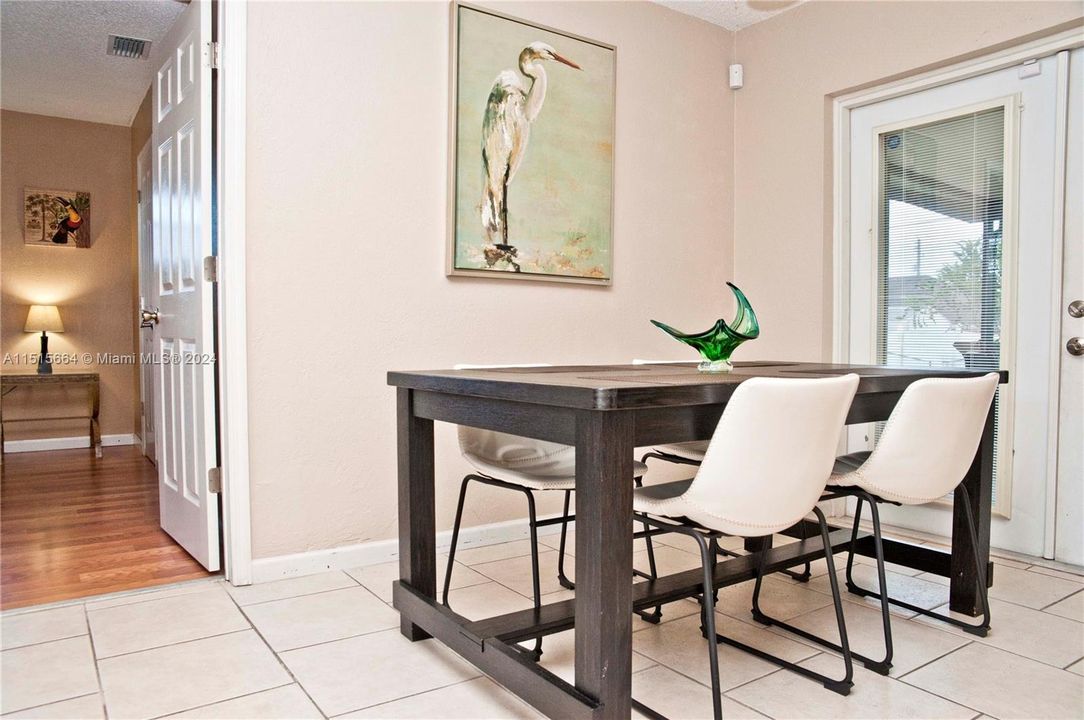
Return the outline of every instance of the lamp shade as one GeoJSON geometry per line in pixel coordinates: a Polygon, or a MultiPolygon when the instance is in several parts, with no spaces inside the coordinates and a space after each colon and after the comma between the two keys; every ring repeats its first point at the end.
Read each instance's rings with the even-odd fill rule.
{"type": "Polygon", "coordinates": [[[63,332],[64,330],[57,305],[31,305],[24,328],[25,332],[63,332]]]}

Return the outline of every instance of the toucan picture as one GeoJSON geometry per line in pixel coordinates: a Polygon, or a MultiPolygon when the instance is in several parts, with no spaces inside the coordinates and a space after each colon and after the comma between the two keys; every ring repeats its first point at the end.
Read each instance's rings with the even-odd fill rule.
{"type": "Polygon", "coordinates": [[[66,216],[59,219],[56,232],[52,237],[52,242],[58,244],[67,244],[69,240],[69,234],[78,230],[83,225],[83,219],[76,210],[73,203],[63,198],[59,197],[55,199],[66,209],[66,216]]]}
{"type": "Polygon", "coordinates": [[[91,196],[87,191],[51,190],[26,187],[24,191],[24,243],[33,245],[55,247],[89,248],[91,244],[90,215],[91,196]]]}

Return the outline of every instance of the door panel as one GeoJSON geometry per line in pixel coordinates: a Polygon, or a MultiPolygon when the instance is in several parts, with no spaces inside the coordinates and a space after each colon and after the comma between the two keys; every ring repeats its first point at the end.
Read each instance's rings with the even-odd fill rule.
{"type": "MultiPolygon", "coordinates": [[[[994,546],[1041,555],[1046,523],[1047,440],[1050,432],[1046,401],[1056,380],[1051,373],[1054,331],[1049,289],[1055,255],[1053,187],[1057,77],[1055,57],[1048,57],[1024,71],[1013,67],[865,106],[851,113],[851,168],[849,361],[949,367],[985,367],[988,361],[1010,371],[1010,383],[999,388],[996,493],[991,539],[994,546]],[[974,322],[922,301],[916,329],[901,328],[901,312],[914,312],[917,296],[945,294],[946,285],[980,267],[987,275],[987,250],[991,241],[997,245],[1000,300],[993,314],[973,308],[974,322]],[[1000,106],[997,118],[1004,133],[1003,154],[995,153],[974,164],[974,172],[955,179],[951,159],[970,152],[979,135],[954,137],[956,120],[972,114],[977,120],[1000,106]],[[915,157],[924,161],[902,187],[911,194],[899,202],[882,174],[892,140],[911,132],[915,157]],[[896,227],[880,225],[891,220],[888,199],[914,235],[894,278],[885,269],[883,238],[896,227]],[[983,200],[996,200],[998,214],[953,211],[960,184],[982,189],[983,200]],[[993,185],[978,177],[995,165],[998,175],[993,185]],[[971,240],[980,262],[965,253],[963,239],[971,240]],[[992,334],[988,319],[1000,313],[1000,323],[992,334]],[[899,307],[881,309],[894,293],[899,307]],[[946,251],[951,245],[963,253],[956,258],[946,251]],[[896,335],[887,339],[889,323],[896,335]],[[942,254],[933,258],[926,248],[942,254]]],[[[950,497],[940,506],[883,509],[886,523],[944,535],[951,533],[950,497]]],[[[871,448],[877,429],[867,426],[849,429],[850,450],[871,448]]]]}
{"type": "Polygon", "coordinates": [[[215,465],[213,330],[212,286],[202,278],[202,259],[212,254],[211,220],[210,71],[205,49],[210,38],[210,3],[196,0],[182,13],[163,42],[172,50],[155,74],[153,134],[154,154],[154,241],[153,245],[154,303],[159,309],[159,323],[156,327],[158,415],[156,438],[159,450],[160,516],[162,528],[209,570],[219,570],[219,496],[209,490],[208,472],[215,465]]]}
{"type": "Polygon", "coordinates": [[[1070,55],[1069,80],[1069,104],[1067,146],[1065,235],[1063,257],[1063,297],[1059,312],[1061,331],[1057,344],[1060,354],[1060,383],[1058,469],[1055,538],[1055,559],[1084,566],[1084,434],[1084,356],[1071,355],[1065,347],[1072,337],[1084,337],[1084,317],[1073,317],[1068,310],[1069,303],[1084,300],[1084,204],[1081,200],[1084,196],[1084,50],[1076,49],[1070,55]]]}

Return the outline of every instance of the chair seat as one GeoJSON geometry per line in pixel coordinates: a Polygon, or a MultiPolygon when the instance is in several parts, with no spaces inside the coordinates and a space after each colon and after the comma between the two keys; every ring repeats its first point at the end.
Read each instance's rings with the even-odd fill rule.
{"type": "MultiPolygon", "coordinates": [[[[464,458],[483,475],[534,490],[575,490],[575,476],[567,476],[537,475],[526,471],[513,469],[490,462],[471,453],[463,453],[464,458]]],[[[638,461],[633,461],[633,478],[639,478],[646,474],[648,469],[647,465],[638,461]]]]}
{"type": "Polygon", "coordinates": [[[634,511],[654,515],[661,515],[669,517],[678,517],[669,511],[670,506],[675,504],[688,489],[694,479],[689,479],[657,484],[634,489],[634,511]]]}
{"type": "Polygon", "coordinates": [[[857,487],[884,501],[907,505],[924,504],[937,498],[930,498],[905,495],[887,488],[879,487],[864,476],[861,472],[861,468],[872,454],[870,451],[862,451],[837,457],[830,477],[826,487],[826,493],[835,488],[857,487]]]}
{"type": "Polygon", "coordinates": [[[655,446],[655,450],[661,453],[680,457],[700,462],[704,459],[710,441],[693,441],[695,442],[679,443],[655,446]]]}

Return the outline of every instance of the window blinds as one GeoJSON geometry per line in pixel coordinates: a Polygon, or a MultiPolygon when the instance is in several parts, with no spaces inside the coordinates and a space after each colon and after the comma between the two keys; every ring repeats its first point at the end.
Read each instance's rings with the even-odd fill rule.
{"type": "MultiPolygon", "coordinates": [[[[999,107],[880,134],[879,189],[877,355],[882,364],[905,367],[999,369],[1001,352],[1003,197],[1005,107],[999,107]]],[[[998,453],[995,448],[995,484],[998,453]]]]}

